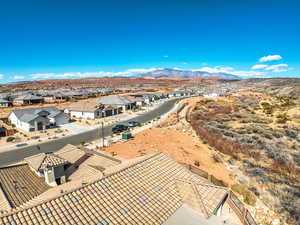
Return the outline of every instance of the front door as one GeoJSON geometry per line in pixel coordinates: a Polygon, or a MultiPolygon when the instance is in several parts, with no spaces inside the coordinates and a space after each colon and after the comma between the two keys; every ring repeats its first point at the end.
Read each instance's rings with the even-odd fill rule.
{"type": "Polygon", "coordinates": [[[42,122],[38,122],[37,125],[37,129],[39,130],[43,130],[43,123],[42,122]]]}
{"type": "Polygon", "coordinates": [[[57,185],[60,185],[61,183],[61,178],[56,178],[55,180],[57,185]]]}

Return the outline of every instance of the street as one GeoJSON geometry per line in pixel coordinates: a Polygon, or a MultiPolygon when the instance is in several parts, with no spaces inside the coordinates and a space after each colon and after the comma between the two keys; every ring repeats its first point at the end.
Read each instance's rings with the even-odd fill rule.
{"type": "MultiPolygon", "coordinates": [[[[67,144],[78,145],[82,142],[89,142],[93,141],[102,137],[102,131],[100,127],[95,129],[91,130],[74,135],[65,137],[58,139],[38,144],[22,147],[18,148],[20,149],[5,151],[0,153],[0,166],[10,164],[15,162],[20,161],[27,157],[40,153],[53,152],[57,151],[63,147],[67,144]]],[[[120,124],[125,124],[131,121],[135,120],[141,123],[144,123],[162,115],[172,109],[172,108],[179,99],[171,99],[152,111],[148,112],[144,114],[123,122],[120,124]]],[[[114,125],[104,127],[103,132],[105,137],[112,134],[111,130],[114,125]]]]}

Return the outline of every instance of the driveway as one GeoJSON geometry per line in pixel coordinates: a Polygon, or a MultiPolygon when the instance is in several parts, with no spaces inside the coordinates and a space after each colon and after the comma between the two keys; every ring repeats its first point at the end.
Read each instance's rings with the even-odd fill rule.
{"type": "Polygon", "coordinates": [[[70,131],[74,133],[75,134],[76,134],[89,131],[93,129],[94,128],[89,127],[81,126],[74,123],[68,123],[70,124],[65,124],[60,126],[60,128],[69,130],[70,131]]]}

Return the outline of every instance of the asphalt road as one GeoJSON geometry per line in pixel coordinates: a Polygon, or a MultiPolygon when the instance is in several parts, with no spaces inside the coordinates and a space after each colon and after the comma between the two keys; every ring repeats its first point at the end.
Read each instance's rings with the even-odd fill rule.
{"type": "MultiPolygon", "coordinates": [[[[102,128],[97,128],[92,130],[91,130],[74,135],[65,137],[58,139],[34,145],[29,146],[21,147],[15,150],[11,150],[0,153],[0,166],[6,165],[20,161],[27,157],[40,153],[53,152],[57,151],[63,147],[67,144],[79,145],[82,141],[86,142],[90,142],[95,140],[102,136],[102,128]]],[[[135,120],[141,123],[144,123],[162,115],[172,109],[172,108],[179,99],[172,99],[162,104],[162,105],[155,109],[142,115],[136,117],[126,121],[122,122],[122,124],[126,124],[130,121],[135,120]]],[[[111,129],[114,125],[109,126],[105,126],[103,130],[104,136],[108,136],[112,134],[111,129]]]]}

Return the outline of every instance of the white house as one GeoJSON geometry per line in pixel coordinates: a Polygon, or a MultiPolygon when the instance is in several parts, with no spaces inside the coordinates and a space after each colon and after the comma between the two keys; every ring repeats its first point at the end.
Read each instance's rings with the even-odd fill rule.
{"type": "Polygon", "coordinates": [[[38,108],[33,108],[13,110],[10,114],[8,118],[9,120],[15,127],[25,131],[33,131],[42,130],[61,125],[68,123],[69,121],[68,117],[60,110],[55,107],[42,107],[38,108]]]}
{"type": "Polygon", "coordinates": [[[5,100],[7,99],[1,99],[0,97],[0,107],[8,107],[12,106],[12,105],[11,101],[5,100]]]}
{"type": "Polygon", "coordinates": [[[212,93],[204,95],[204,97],[209,98],[214,98],[220,96],[216,93],[212,93]]]}
{"type": "Polygon", "coordinates": [[[93,119],[100,118],[115,115],[121,113],[121,109],[122,108],[113,106],[100,104],[94,101],[86,101],[84,102],[77,102],[70,105],[65,109],[65,113],[69,113],[71,118],[72,117],[80,118],[93,119]]]}
{"type": "Polygon", "coordinates": [[[142,106],[146,104],[146,103],[145,99],[141,97],[137,97],[134,95],[128,95],[130,96],[125,96],[126,98],[133,102],[135,102],[133,103],[137,106],[142,106]]]}
{"type": "Polygon", "coordinates": [[[155,96],[150,94],[133,94],[135,95],[130,95],[136,98],[140,98],[144,99],[144,103],[149,104],[155,100],[155,96]]]}

